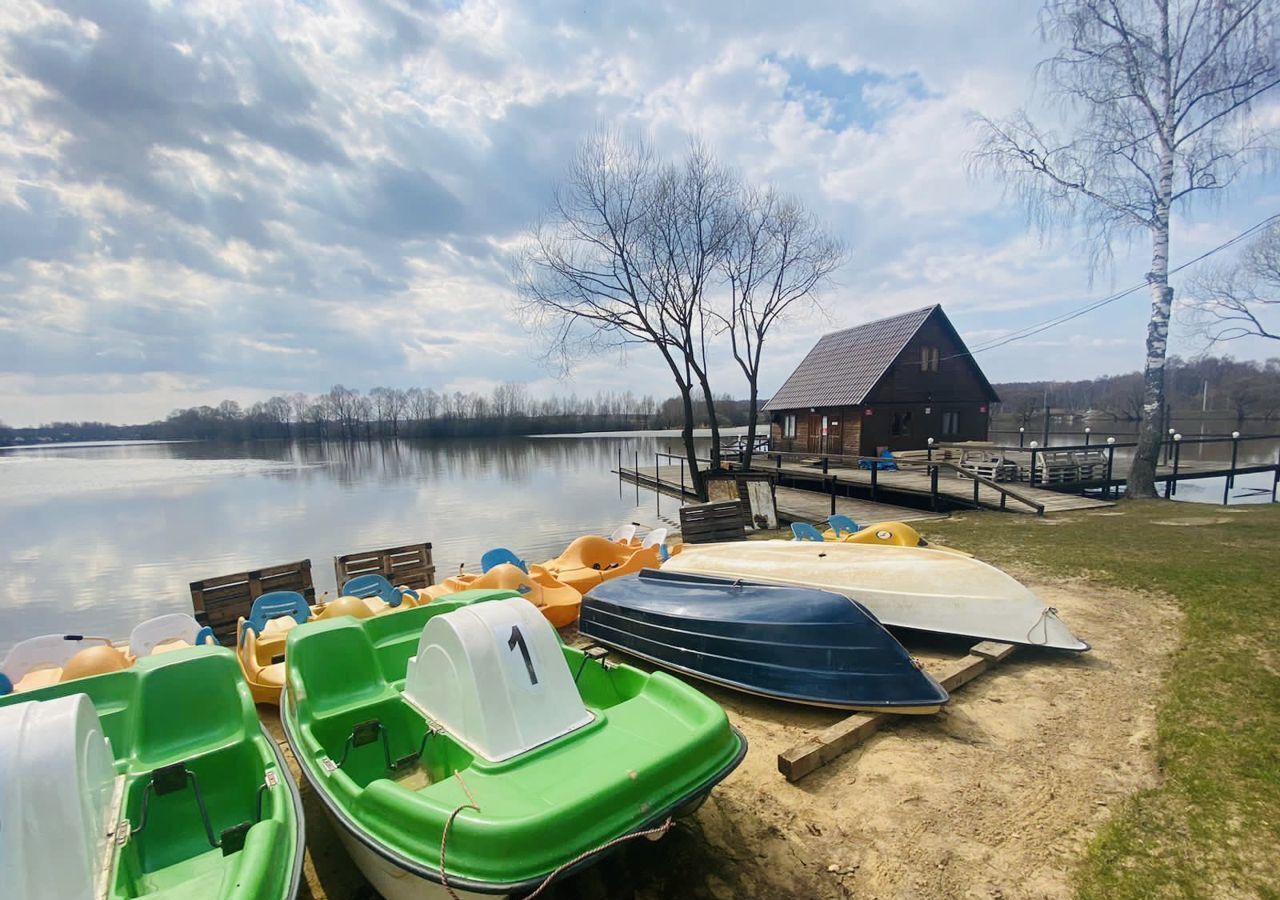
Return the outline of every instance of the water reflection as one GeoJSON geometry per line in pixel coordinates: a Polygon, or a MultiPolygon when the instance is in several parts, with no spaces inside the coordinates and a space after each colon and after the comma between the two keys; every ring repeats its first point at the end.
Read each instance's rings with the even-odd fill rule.
{"type": "Polygon", "coordinates": [[[651,460],[672,438],[631,435],[443,442],[206,444],[202,443],[65,446],[0,452],[0,645],[0,652],[26,636],[68,629],[123,638],[134,623],[152,615],[190,610],[189,581],[218,574],[311,557],[318,591],[335,591],[332,557],[349,551],[431,540],[442,578],[464,563],[474,567],[482,551],[502,543],[533,559],[553,555],[578,533],[607,531],[623,520],[658,525],[652,495],[621,491],[612,470],[619,458],[651,460]]]}

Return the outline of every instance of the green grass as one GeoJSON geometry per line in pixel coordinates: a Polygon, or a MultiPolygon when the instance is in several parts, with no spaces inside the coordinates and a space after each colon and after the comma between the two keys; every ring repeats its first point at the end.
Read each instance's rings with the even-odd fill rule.
{"type": "Polygon", "coordinates": [[[1162,785],[1133,796],[1093,839],[1078,871],[1077,894],[1087,900],[1162,897],[1206,898],[1228,896],[1280,898],[1280,506],[1223,508],[1152,501],[1121,504],[1113,516],[1082,513],[1061,524],[1046,525],[1030,516],[967,512],[959,520],[923,523],[926,535],[972,552],[997,566],[1029,567],[1051,575],[1086,576],[1098,583],[1173,596],[1185,614],[1171,675],[1162,689],[1157,746],[1162,785]],[[1228,523],[1186,527],[1159,526],[1155,521],[1193,517],[1225,518],[1228,523]]]}

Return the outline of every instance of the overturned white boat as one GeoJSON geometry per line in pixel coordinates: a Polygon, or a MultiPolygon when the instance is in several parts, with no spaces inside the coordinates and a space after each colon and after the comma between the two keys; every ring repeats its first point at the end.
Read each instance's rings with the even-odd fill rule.
{"type": "Polygon", "coordinates": [[[737,578],[747,581],[804,586],[840,593],[863,604],[886,626],[1075,651],[1089,650],[1089,645],[1075,636],[1056,613],[1027,588],[1001,570],[968,556],[925,548],[867,544],[774,540],[689,545],[662,565],[664,570],[737,578]]]}

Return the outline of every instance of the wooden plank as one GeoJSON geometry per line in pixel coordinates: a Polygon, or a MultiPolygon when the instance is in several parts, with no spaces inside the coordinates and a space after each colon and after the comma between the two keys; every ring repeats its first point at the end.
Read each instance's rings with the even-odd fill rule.
{"type": "Polygon", "coordinates": [[[746,540],[742,503],[734,500],[725,502],[690,505],[682,507],[679,511],[682,541],[686,543],[703,543],[721,541],[746,540]]]}
{"type": "MultiPolygon", "coordinates": [[[[911,717],[890,713],[856,713],[819,732],[811,738],[779,754],[777,758],[778,769],[790,782],[794,782],[848,752],[871,736],[883,725],[892,719],[906,721],[911,717]]],[[[971,647],[967,656],[949,663],[933,676],[948,692],[952,692],[997,665],[1015,651],[1015,645],[985,640],[971,647]]]]}

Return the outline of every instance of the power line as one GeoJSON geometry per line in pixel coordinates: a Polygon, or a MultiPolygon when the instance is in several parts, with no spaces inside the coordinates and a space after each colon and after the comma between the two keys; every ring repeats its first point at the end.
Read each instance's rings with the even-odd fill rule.
{"type": "MultiPolygon", "coordinates": [[[[1148,282],[1144,281],[1064,314],[1025,327],[1005,336],[971,350],[945,357],[949,359],[974,355],[1028,338],[1108,305],[1149,286],[1148,282]]],[[[1280,221],[1280,214],[1275,214],[1264,219],[1219,245],[1170,270],[1167,275],[1173,275],[1246,239],[1258,231],[1280,221]]]]}

